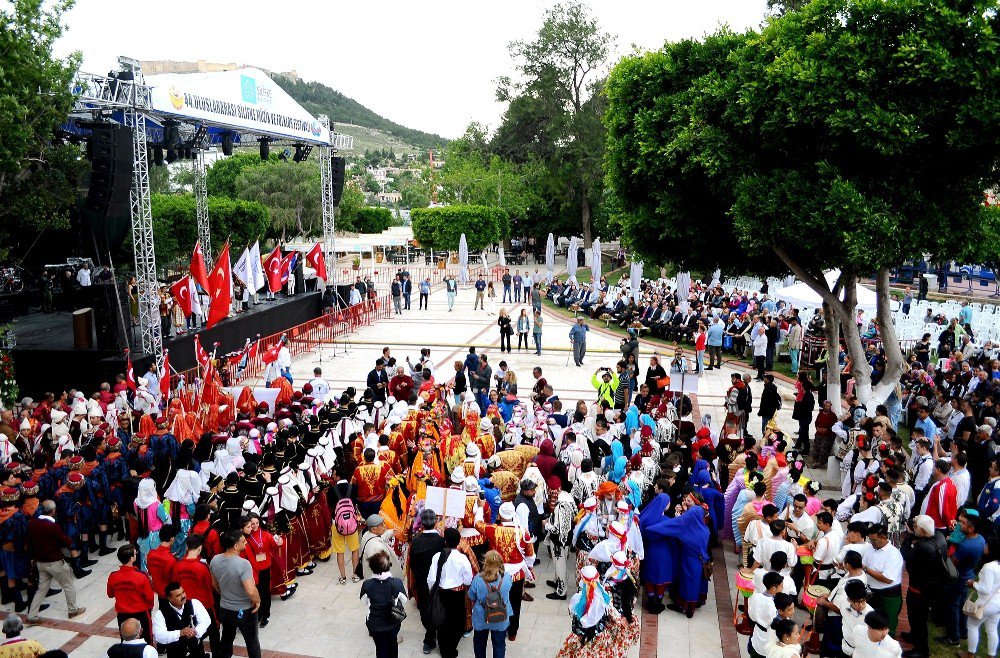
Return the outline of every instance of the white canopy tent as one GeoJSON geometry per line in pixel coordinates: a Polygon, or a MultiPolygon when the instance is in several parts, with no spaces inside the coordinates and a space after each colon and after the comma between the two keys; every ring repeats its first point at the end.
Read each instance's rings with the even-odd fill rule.
{"type": "MultiPolygon", "coordinates": [[[[823,302],[822,297],[805,283],[799,282],[775,291],[775,297],[779,300],[784,301],[794,307],[801,309],[813,309],[820,308],[823,302]]],[[[873,314],[876,310],[877,297],[875,292],[857,283],[856,292],[857,308],[873,314]]],[[[840,270],[831,270],[824,275],[828,286],[831,290],[840,275],[840,270]]],[[[840,299],[844,300],[843,290],[840,295],[840,299]]]]}

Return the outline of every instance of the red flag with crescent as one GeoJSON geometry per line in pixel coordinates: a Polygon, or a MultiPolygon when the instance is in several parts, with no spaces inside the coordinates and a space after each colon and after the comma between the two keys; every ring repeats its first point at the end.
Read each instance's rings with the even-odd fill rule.
{"type": "Polygon", "coordinates": [[[324,256],[321,243],[317,242],[306,256],[306,262],[315,270],[317,278],[323,279],[325,283],[327,278],[327,274],[324,256]]]}
{"type": "MultiPolygon", "coordinates": [[[[162,396],[165,400],[169,398],[170,388],[170,371],[168,351],[164,349],[162,365],[160,373],[159,387],[162,396]]],[[[186,276],[182,281],[186,284],[186,276]]]]}
{"type": "Polygon", "coordinates": [[[133,392],[137,390],[137,386],[132,363],[128,349],[126,351],[127,365],[126,380],[126,384],[129,390],[133,391],[133,392]]]}
{"type": "Polygon", "coordinates": [[[185,316],[191,315],[192,311],[191,290],[187,276],[183,276],[170,286],[170,291],[176,302],[182,309],[185,316]]]}
{"type": "Polygon", "coordinates": [[[228,317],[232,301],[232,277],[228,241],[219,256],[210,276],[211,303],[206,328],[209,329],[222,320],[228,317]]]}
{"type": "Polygon", "coordinates": [[[190,272],[195,281],[211,296],[212,291],[207,273],[206,265],[202,247],[199,240],[195,245],[190,264],[190,272]]]}
{"type": "Polygon", "coordinates": [[[196,359],[200,366],[203,368],[208,364],[210,357],[200,343],[199,335],[196,333],[194,336],[194,347],[196,359]]]}
{"type": "Polygon", "coordinates": [[[274,293],[279,291],[282,285],[281,281],[282,275],[282,259],[280,245],[275,247],[274,251],[264,260],[264,267],[270,292],[274,293]]]}

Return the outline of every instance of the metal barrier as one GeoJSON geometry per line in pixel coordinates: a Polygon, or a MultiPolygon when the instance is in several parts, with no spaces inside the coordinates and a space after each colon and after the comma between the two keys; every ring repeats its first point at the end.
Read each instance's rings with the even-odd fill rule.
{"type": "MultiPolygon", "coordinates": [[[[423,266],[417,267],[385,265],[373,267],[363,267],[359,269],[342,268],[340,272],[341,281],[348,281],[352,282],[359,277],[363,280],[367,277],[376,285],[388,286],[394,279],[398,271],[405,270],[410,274],[410,279],[414,285],[429,278],[432,285],[441,284],[448,275],[458,278],[461,269],[452,264],[445,268],[429,267],[423,266]]],[[[474,281],[481,273],[487,281],[500,281],[505,268],[495,265],[488,268],[478,267],[469,267],[469,273],[470,281],[474,281]]]]}
{"type": "MultiPolygon", "coordinates": [[[[336,340],[355,331],[360,327],[372,325],[377,321],[388,319],[391,314],[390,299],[389,295],[382,295],[343,309],[339,309],[272,335],[260,339],[256,355],[248,360],[243,370],[237,373],[238,365],[218,357],[217,370],[224,385],[235,386],[247,380],[260,377],[267,368],[261,357],[284,336],[288,336],[288,349],[292,356],[310,352],[322,346],[334,344],[336,340]]],[[[175,391],[183,385],[184,390],[193,390],[202,374],[199,367],[171,374],[171,390],[175,391]]]]}

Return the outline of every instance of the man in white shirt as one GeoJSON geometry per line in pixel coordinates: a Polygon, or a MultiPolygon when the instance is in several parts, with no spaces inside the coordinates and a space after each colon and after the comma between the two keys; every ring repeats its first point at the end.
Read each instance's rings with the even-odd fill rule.
{"type": "Polygon", "coordinates": [[[844,543],[844,535],[839,525],[834,520],[832,514],[826,511],[820,511],[816,517],[816,526],[822,534],[815,542],[813,551],[815,566],[817,573],[817,583],[829,587],[831,582],[834,578],[836,566],[836,558],[844,543]]]}
{"type": "Polygon", "coordinates": [[[917,498],[922,500],[922,494],[929,486],[931,482],[934,464],[934,460],[930,453],[931,443],[925,438],[915,440],[915,448],[912,471],[913,477],[913,487],[917,498]]]}
{"type": "MultiPolygon", "coordinates": [[[[868,614],[873,613],[873,608],[868,604],[867,599],[869,592],[864,584],[856,580],[848,583],[845,587],[844,597],[847,601],[846,606],[841,609],[841,635],[843,639],[841,643],[841,649],[846,656],[853,656],[855,651],[855,634],[858,628],[866,629],[865,619],[868,614]]],[[[828,620],[836,618],[828,617],[828,620]]]]}
{"type": "Polygon", "coordinates": [[[961,508],[968,500],[971,483],[970,474],[966,467],[968,459],[966,452],[959,452],[954,458],[952,463],[953,467],[948,476],[954,483],[957,491],[956,496],[956,507],[961,508]]]}
{"type": "Polygon", "coordinates": [[[792,506],[786,508],[780,517],[786,524],[787,532],[791,537],[811,541],[817,538],[819,532],[813,519],[806,512],[807,499],[805,495],[800,493],[794,496],[792,506]]]}
{"type": "Polygon", "coordinates": [[[859,625],[853,632],[854,646],[853,657],[858,658],[900,658],[903,653],[898,642],[889,636],[891,620],[887,620],[885,616],[877,612],[868,612],[865,618],[865,625],[859,625]]]}
{"type": "Polygon", "coordinates": [[[87,287],[91,286],[91,272],[89,263],[84,263],[80,270],[77,273],[76,278],[81,287],[87,287]]]}
{"type": "Polygon", "coordinates": [[[461,540],[461,536],[458,528],[446,528],[444,532],[445,548],[432,558],[426,584],[431,592],[437,586],[445,612],[445,622],[438,630],[438,643],[442,657],[457,656],[457,647],[465,628],[465,610],[466,592],[473,579],[471,563],[467,557],[457,549],[461,540]],[[444,564],[439,567],[439,560],[444,556],[444,564]],[[440,583],[437,582],[440,567],[440,583]]]}
{"type": "Polygon", "coordinates": [[[167,648],[171,655],[179,655],[204,656],[203,650],[198,650],[201,646],[201,639],[207,632],[211,623],[211,618],[201,602],[194,599],[188,599],[182,586],[176,582],[170,582],[164,589],[165,596],[159,598],[159,607],[153,611],[152,618],[153,636],[160,648],[167,648]],[[181,645],[184,650],[183,654],[177,650],[177,646],[169,645],[181,645]]]}
{"type": "Polygon", "coordinates": [[[123,641],[118,645],[113,645],[109,648],[107,653],[110,658],[122,658],[135,655],[124,647],[139,646],[144,647],[141,654],[141,658],[158,658],[158,651],[152,646],[148,645],[142,635],[142,628],[140,623],[137,619],[129,618],[124,621],[120,626],[120,635],[123,641]]]}
{"type": "Polygon", "coordinates": [[[843,567],[846,557],[847,552],[854,550],[863,557],[870,550],[871,545],[866,542],[866,538],[868,530],[866,524],[862,523],[849,523],[845,535],[844,543],[837,555],[836,562],[840,570],[837,574],[843,577],[847,574],[843,567]]]}
{"type": "Polygon", "coordinates": [[[778,518],[778,508],[772,504],[763,505],[761,512],[763,518],[750,521],[745,531],[743,541],[748,554],[751,553],[756,544],[763,538],[770,535],[769,524],[778,518]]]}
{"type": "Polygon", "coordinates": [[[769,572],[764,575],[763,583],[764,587],[763,591],[757,590],[752,594],[747,604],[747,614],[753,624],[752,634],[748,642],[748,652],[752,658],[762,658],[766,655],[768,646],[774,639],[774,634],[770,626],[777,613],[773,597],[783,589],[783,578],[779,573],[769,572]]]}
{"type": "Polygon", "coordinates": [[[885,616],[891,633],[895,633],[902,604],[901,584],[904,561],[901,552],[890,543],[887,529],[883,524],[871,528],[869,535],[871,548],[863,557],[863,571],[868,576],[872,595],[870,602],[873,608],[885,616]]]}
{"type": "Polygon", "coordinates": [[[329,393],[330,389],[329,383],[322,376],[322,370],[320,367],[316,367],[313,372],[314,374],[314,379],[309,382],[311,384],[315,401],[320,404],[324,404],[329,393]]]}

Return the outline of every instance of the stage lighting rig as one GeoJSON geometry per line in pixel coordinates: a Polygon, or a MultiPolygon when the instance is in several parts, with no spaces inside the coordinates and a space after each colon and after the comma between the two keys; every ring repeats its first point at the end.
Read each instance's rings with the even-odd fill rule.
{"type": "Polygon", "coordinates": [[[259,143],[260,153],[260,157],[261,161],[267,161],[269,157],[270,138],[263,137],[258,139],[259,143]]]}

